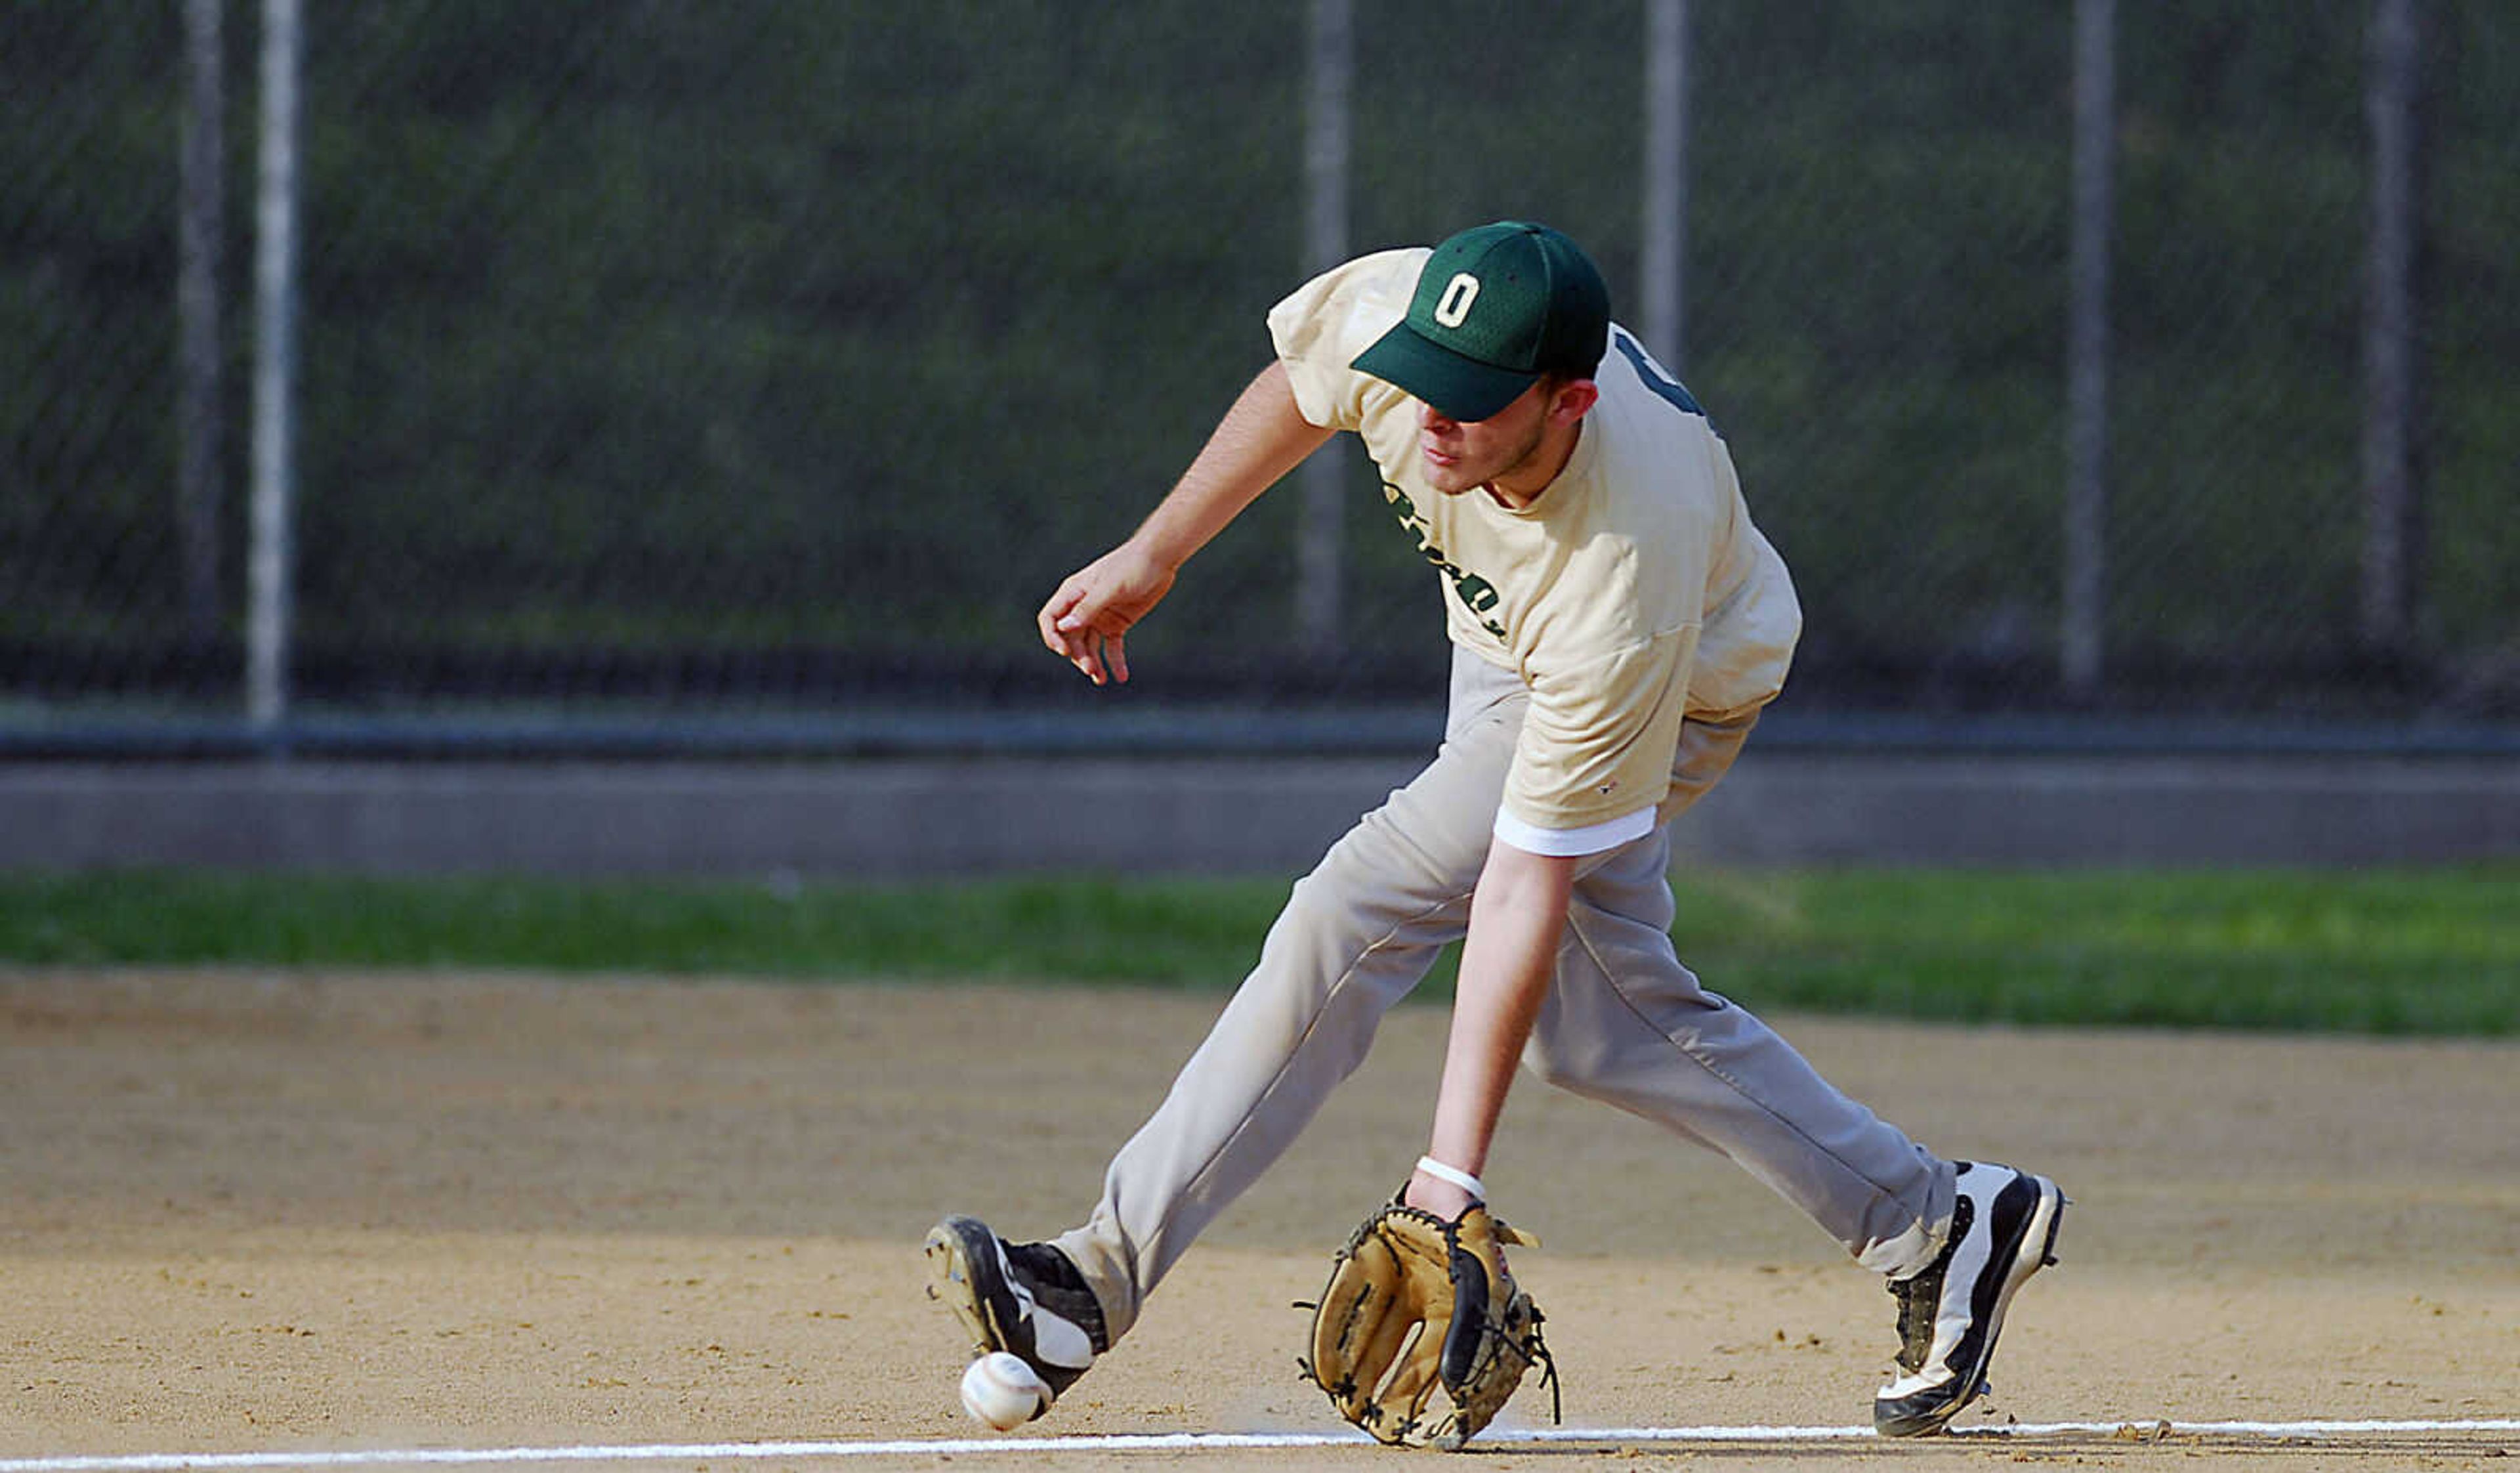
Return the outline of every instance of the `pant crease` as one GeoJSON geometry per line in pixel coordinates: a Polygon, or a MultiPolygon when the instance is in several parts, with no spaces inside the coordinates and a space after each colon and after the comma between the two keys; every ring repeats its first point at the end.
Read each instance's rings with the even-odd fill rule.
{"type": "MultiPolygon", "coordinates": [[[[1736,1078],[1663,1028],[1636,1001],[1594,944],[1579,917],[1570,916],[1569,930],[1621,1005],[1653,1035],[1705,1074],[1725,1083],[1733,1094],[1805,1142],[1822,1159],[1827,1160],[1849,1176],[1864,1183],[1879,1198],[1898,1201],[1898,1192],[1843,1159],[1767,1102],[1744,1087],[1736,1078]]],[[[1720,999],[1723,1007],[1737,1007],[1728,999],[1720,999]]]]}
{"type": "MultiPolygon", "coordinates": [[[[1161,1231],[1169,1233],[1178,1205],[1196,1192],[1279,1089],[1317,1031],[1324,1015],[1353,982],[1364,962],[1387,947],[1402,931],[1462,901],[1472,892],[1460,892],[1400,920],[1358,952],[1332,985],[1320,994],[1295,1044],[1232,1131],[1186,1180],[1184,1192],[1168,1207],[1160,1220],[1161,1231]]],[[[1410,986],[1411,992],[1423,981],[1423,975],[1410,986]]]]}

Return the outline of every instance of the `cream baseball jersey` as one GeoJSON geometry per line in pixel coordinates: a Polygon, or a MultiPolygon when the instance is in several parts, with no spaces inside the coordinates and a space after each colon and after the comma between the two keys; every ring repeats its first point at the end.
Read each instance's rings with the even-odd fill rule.
{"type": "Polygon", "coordinates": [[[1650,832],[1667,790],[1684,718],[1737,719],[1757,711],[1779,692],[1800,628],[1800,613],[1785,566],[1750,520],[1728,450],[1688,393],[1618,327],[1595,378],[1600,391],[1566,468],[1531,506],[1509,510],[1479,489],[1448,496],[1427,484],[1418,451],[1419,404],[1403,391],[1348,365],[1406,313],[1428,249],[1370,254],[1313,279],[1275,306],[1267,320],[1301,412],[1312,424],[1358,433],[1380,471],[1387,504],[1444,581],[1449,637],[1474,655],[1517,673],[1532,694],[1496,824],[1497,835],[1533,853],[1579,855],[1609,849],[1650,832]]]}

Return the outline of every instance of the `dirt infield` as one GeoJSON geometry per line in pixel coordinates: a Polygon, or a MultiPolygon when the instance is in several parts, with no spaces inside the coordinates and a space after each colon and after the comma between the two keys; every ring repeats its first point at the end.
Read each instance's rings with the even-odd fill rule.
{"type": "MultiPolygon", "coordinates": [[[[970,1211],[1024,1236],[1062,1226],[1091,1205],[1102,1160],[1156,1100],[1221,1001],[1150,992],[395,977],[14,974],[0,983],[0,1462],[86,1454],[971,1440],[954,1400],[958,1333],[922,1296],[921,1233],[942,1210],[970,1211]]],[[[1537,1443],[1548,1400],[1526,1388],[1474,1468],[2125,1466],[2502,1467],[2520,1433],[2438,1425],[2520,1417],[2520,1048],[2502,1045],[1975,1031],[1782,1019],[1785,1033],[1841,1083],[1944,1151],[2035,1162],[2074,1195],[2056,1269],[2024,1293],[1976,1427],[2089,1425],[1918,1446],[1762,1435],[1707,1444],[1608,1436],[1537,1443]],[[2425,1425],[2285,1436],[2187,1429],[2197,1423],[2354,1420],[2425,1425]]],[[[1549,1240],[1515,1262],[1549,1312],[1572,1429],[1856,1427],[1891,1348],[1890,1301],[1794,1214],[1718,1159],[1525,1081],[1488,1178],[1502,1207],[1549,1240]]],[[[1025,1436],[1341,1430],[1292,1367],[1302,1315],[1331,1247],[1420,1148],[1444,1015],[1412,1007],[1288,1160],[1189,1257],[1129,1341],[1025,1436]]],[[[670,1461],[683,1466],[1378,1468],[1435,1456],[1350,1446],[1119,1450],[1047,1444],[1012,1454],[938,1449],[670,1461]]]]}

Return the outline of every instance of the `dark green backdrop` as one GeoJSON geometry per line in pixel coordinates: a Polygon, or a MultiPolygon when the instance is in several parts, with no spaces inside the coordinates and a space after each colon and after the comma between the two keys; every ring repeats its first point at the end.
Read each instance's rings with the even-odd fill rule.
{"type": "MultiPolygon", "coordinates": [[[[309,8],[297,688],[336,710],[782,710],[1065,700],[1065,671],[1033,648],[1029,613],[1060,575],[1134,524],[1268,350],[1261,314],[1300,274],[1305,9],[1301,4],[770,3],[766,0],[382,0],[309,8]]],[[[2427,520],[2415,649],[2381,661],[2357,644],[2362,253],[2368,222],[2362,4],[2122,3],[2107,711],[2510,719],[2520,709],[2520,22],[2498,0],[2439,0],[2427,77],[2422,439],[2427,520]]],[[[2047,710],[2057,696],[2071,35],[2066,5],[1695,3],[1684,374],[1730,438],[1758,516],[1795,568],[1810,624],[1791,701],[1808,711],[2047,710]]],[[[188,615],[176,484],[174,292],[184,39],[179,5],[20,0],[0,32],[0,693],[23,713],[136,701],[181,713],[240,699],[257,5],[230,0],[225,461],[214,621],[188,615]]],[[[1638,300],[1641,7],[1357,0],[1353,238],[1363,250],[1512,213],[1548,218],[1592,244],[1623,301],[1638,300]]],[[[1346,659],[1308,661],[1291,637],[1294,495],[1273,496],[1208,553],[1137,646],[1150,689],[1287,702],[1422,699],[1440,677],[1438,596],[1350,451],[1346,659]]]]}

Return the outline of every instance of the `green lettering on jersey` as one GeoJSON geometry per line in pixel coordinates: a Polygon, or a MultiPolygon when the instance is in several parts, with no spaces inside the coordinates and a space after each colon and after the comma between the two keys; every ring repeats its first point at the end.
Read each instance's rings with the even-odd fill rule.
{"type": "Polygon", "coordinates": [[[1502,602],[1501,594],[1485,576],[1465,572],[1452,561],[1434,541],[1430,528],[1418,518],[1413,502],[1399,486],[1386,481],[1381,489],[1404,530],[1415,536],[1418,552],[1446,577],[1453,591],[1481,626],[1503,643],[1508,638],[1503,621],[1490,617],[1502,602]]]}

